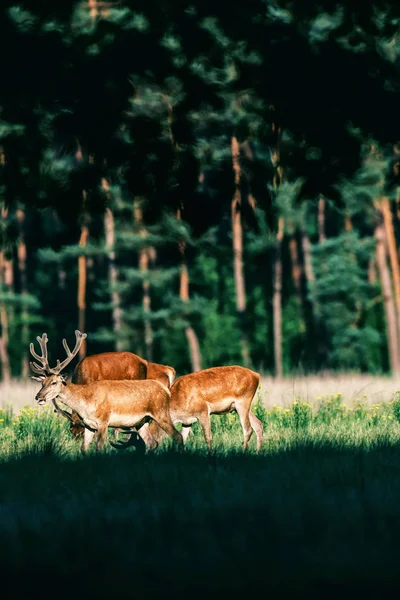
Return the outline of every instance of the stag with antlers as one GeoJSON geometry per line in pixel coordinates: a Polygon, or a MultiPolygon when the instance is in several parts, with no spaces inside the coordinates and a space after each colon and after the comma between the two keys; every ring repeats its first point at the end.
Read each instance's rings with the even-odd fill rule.
{"type": "Polygon", "coordinates": [[[85,427],[82,452],[85,453],[96,434],[97,450],[102,449],[106,439],[108,427],[121,429],[132,433],[134,440],[138,439],[137,429],[154,420],[163,431],[170,436],[178,446],[183,446],[183,438],[173,425],[169,414],[170,392],[168,388],[158,381],[148,379],[133,381],[128,380],[118,381],[103,380],[83,385],[68,382],[61,372],[75,357],[86,335],[77,330],[75,349],[71,352],[65,339],[63,344],[68,357],[61,363],[58,359],[56,366],[51,368],[48,361],[47,345],[48,339],[45,333],[37,339],[41,348],[42,356],[36,354],[32,343],[29,350],[37,362],[30,362],[31,369],[40,376],[32,377],[43,384],[35,398],[39,405],[51,400],[58,411],[69,418],[69,413],[61,409],[55,400],[58,399],[78,414],[85,427]]]}
{"type": "MultiPolygon", "coordinates": [[[[175,368],[155,363],[150,363],[134,353],[125,351],[119,352],[107,352],[96,354],[84,358],[76,365],[71,379],[72,383],[81,384],[87,384],[102,380],[136,380],[153,379],[163,383],[166,387],[170,388],[175,377],[175,368]]],[[[85,427],[78,414],[73,410],[70,416],[70,432],[76,437],[83,435],[85,427]]],[[[114,432],[115,438],[117,438],[119,430],[115,427],[114,432]]]]}

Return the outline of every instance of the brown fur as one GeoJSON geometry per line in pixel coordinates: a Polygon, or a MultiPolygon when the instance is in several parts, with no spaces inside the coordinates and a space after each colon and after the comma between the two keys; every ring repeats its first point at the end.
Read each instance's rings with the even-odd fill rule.
{"type": "Polygon", "coordinates": [[[71,381],[78,384],[87,384],[101,380],[120,380],[124,379],[133,380],[144,380],[147,376],[147,361],[136,355],[130,352],[106,352],[89,356],[81,360],[75,367],[71,381]]]}
{"type": "MultiPolygon", "coordinates": [[[[150,379],[158,381],[170,388],[175,375],[175,370],[171,367],[154,363],[148,363],[146,360],[135,354],[130,352],[106,352],[89,356],[81,360],[76,366],[72,376],[72,383],[81,384],[87,384],[103,380],[141,380],[150,379]]],[[[76,437],[82,436],[85,428],[83,423],[76,411],[72,411],[71,416],[70,431],[76,437]]],[[[115,428],[115,434],[118,435],[118,428],[115,428]]]]}
{"type": "MultiPolygon", "coordinates": [[[[257,450],[261,449],[263,437],[263,426],[261,422],[250,410],[252,402],[260,383],[260,375],[252,370],[239,366],[226,366],[224,367],[216,367],[195,372],[178,378],[171,387],[170,413],[173,424],[182,423],[184,442],[191,432],[191,425],[196,421],[200,422],[207,445],[211,450],[211,439],[210,414],[225,414],[229,412],[238,412],[244,435],[244,449],[246,449],[254,429],[257,437],[257,450]]],[[[156,423],[152,422],[141,433],[147,444],[153,443],[161,439],[162,433],[156,423]]]]}
{"type": "Polygon", "coordinates": [[[81,418],[85,427],[82,451],[86,452],[95,433],[97,438],[97,448],[101,450],[107,437],[107,427],[122,428],[130,432],[134,428],[139,428],[145,423],[153,419],[164,432],[171,436],[177,444],[183,445],[182,435],[174,428],[169,414],[170,390],[155,380],[130,381],[104,380],[82,385],[67,382],[62,375],[50,375],[44,379],[42,386],[36,397],[37,402],[53,401],[56,405],[57,397],[81,418]]]}

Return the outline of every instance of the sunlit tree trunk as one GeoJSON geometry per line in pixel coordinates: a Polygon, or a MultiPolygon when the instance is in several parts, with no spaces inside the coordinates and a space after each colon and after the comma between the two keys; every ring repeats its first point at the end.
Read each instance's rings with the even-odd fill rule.
{"type": "Polygon", "coordinates": [[[388,347],[389,360],[392,373],[398,373],[400,370],[400,362],[397,329],[395,304],[392,291],[391,278],[386,258],[385,239],[385,233],[384,224],[380,223],[375,229],[376,247],[376,262],[381,284],[384,300],[384,304],[386,319],[386,323],[388,347]]]}
{"type": "Polygon", "coordinates": [[[394,293],[396,309],[398,341],[400,341],[400,270],[394,230],[390,203],[388,197],[383,197],[380,202],[380,206],[383,217],[386,236],[387,247],[391,266],[394,293]]]}
{"type": "MultiPolygon", "coordinates": [[[[188,322],[185,327],[185,333],[188,344],[191,363],[193,372],[201,370],[201,365],[202,361],[200,347],[197,335],[193,327],[188,322]]],[[[180,298],[184,303],[189,302],[189,274],[186,261],[185,251],[186,249],[184,240],[178,244],[181,259],[180,280],[180,298]]],[[[174,161],[174,169],[179,165],[179,158],[177,152],[177,144],[173,134],[172,123],[173,125],[173,108],[171,103],[168,98],[165,98],[168,114],[167,120],[168,124],[169,138],[171,143],[171,147],[175,156],[174,161]]],[[[177,220],[181,220],[181,209],[177,209],[177,220]]],[[[203,175],[200,175],[200,180],[203,175]]]]}
{"type": "MultiPolygon", "coordinates": [[[[87,271],[86,256],[81,254],[78,258],[78,291],[77,295],[78,313],[78,327],[81,332],[85,332],[86,320],[86,295],[87,271]]],[[[87,245],[89,233],[87,225],[82,225],[79,243],[79,248],[85,248],[87,245]]],[[[86,339],[79,350],[79,359],[85,358],[86,353],[86,339]]]]}
{"type": "Polygon", "coordinates": [[[368,266],[368,282],[371,284],[375,284],[377,280],[376,265],[376,260],[375,256],[374,256],[370,258],[368,266]]]}
{"type": "Polygon", "coordinates": [[[108,260],[108,277],[110,293],[112,305],[112,319],[115,342],[115,347],[116,351],[122,351],[124,347],[123,339],[121,338],[122,318],[121,301],[120,294],[117,288],[119,277],[118,270],[116,265],[115,238],[115,224],[113,212],[110,208],[106,208],[104,216],[104,227],[105,233],[106,249],[108,260]]]}
{"type": "MultiPolygon", "coordinates": [[[[142,285],[142,289],[143,293],[142,298],[142,303],[144,315],[144,337],[146,352],[146,358],[149,362],[153,362],[153,333],[150,319],[151,307],[150,282],[148,277],[149,265],[149,259],[152,255],[155,261],[155,255],[154,250],[146,246],[142,248],[139,253],[139,270],[143,276],[142,285]]],[[[143,225],[143,213],[141,203],[139,199],[135,199],[134,204],[134,215],[135,225],[138,229],[143,237],[145,238],[147,234],[146,230],[143,225]]]]}
{"type": "MultiPolygon", "coordinates": [[[[11,379],[11,372],[8,348],[8,316],[5,304],[0,301],[0,354],[1,372],[2,378],[5,383],[9,383],[11,379]]],[[[0,249],[0,293],[5,290],[4,283],[4,277],[5,273],[4,264],[4,252],[0,249]]]]}
{"type": "MultiPolygon", "coordinates": [[[[201,370],[202,366],[201,365],[202,363],[200,347],[197,335],[193,327],[188,322],[185,328],[185,334],[187,339],[192,367],[193,372],[201,370]]],[[[181,258],[180,279],[180,298],[182,302],[188,303],[190,298],[189,291],[189,275],[185,253],[185,242],[182,240],[179,244],[179,250],[181,258]]],[[[177,210],[177,219],[181,220],[181,211],[177,210]]]]}
{"type": "Polygon", "coordinates": [[[291,223],[289,229],[290,233],[289,242],[289,248],[291,267],[292,277],[294,288],[294,292],[298,308],[300,325],[301,329],[307,330],[306,324],[308,316],[306,306],[306,300],[304,292],[304,286],[302,285],[303,267],[299,255],[298,241],[295,228],[291,223]]]}
{"type": "Polygon", "coordinates": [[[307,283],[307,286],[309,290],[313,288],[315,277],[312,262],[311,247],[311,243],[307,231],[304,219],[301,224],[301,241],[304,260],[304,271],[307,283]]]}
{"type": "Polygon", "coordinates": [[[250,355],[249,346],[246,333],[246,297],[243,258],[243,232],[241,218],[241,193],[240,186],[241,170],[239,156],[239,147],[237,138],[233,136],[231,142],[232,161],[234,174],[234,193],[231,205],[232,235],[233,251],[234,271],[236,294],[236,305],[241,335],[241,353],[244,366],[250,367],[250,355]]]}
{"type": "Polygon", "coordinates": [[[23,378],[27,378],[30,372],[29,365],[28,349],[30,336],[29,331],[29,325],[28,321],[29,317],[27,309],[24,301],[28,295],[27,272],[27,251],[25,239],[25,212],[19,208],[16,213],[17,219],[19,226],[19,238],[17,251],[18,259],[18,265],[21,289],[21,293],[23,304],[21,312],[22,322],[22,341],[21,374],[23,378]]]}
{"type": "MultiPolygon", "coordinates": [[[[1,328],[0,337],[0,355],[3,381],[7,383],[11,381],[11,370],[8,347],[9,341],[9,328],[10,316],[12,319],[12,315],[4,301],[0,305],[0,324],[1,328]]],[[[12,260],[9,260],[6,256],[4,250],[0,250],[0,288],[2,292],[13,292],[13,267],[12,260]]],[[[2,222],[6,222],[8,215],[8,209],[2,207],[0,214],[2,222]]],[[[4,161],[4,153],[0,154],[1,161],[4,161]]]]}
{"type": "MultiPolygon", "coordinates": [[[[78,328],[81,332],[85,332],[86,320],[86,297],[87,275],[87,263],[86,256],[83,254],[78,256],[78,286],[77,295],[78,317],[78,328]]],[[[84,248],[87,246],[89,231],[86,222],[86,211],[85,207],[87,195],[86,190],[82,190],[82,202],[83,206],[81,232],[79,242],[79,247],[84,248]]],[[[79,141],[77,141],[77,150],[75,155],[78,161],[83,161],[83,153],[79,141]]],[[[86,354],[86,348],[87,344],[85,339],[82,344],[79,351],[79,358],[80,360],[84,358],[86,354]]],[[[89,162],[93,162],[93,157],[89,156],[89,162]]]]}
{"type": "MultiPolygon", "coordinates": [[[[273,278],[273,322],[274,344],[275,374],[276,378],[280,379],[283,375],[282,344],[282,275],[283,271],[282,258],[282,245],[284,234],[284,221],[283,217],[278,217],[278,227],[275,248],[275,254],[273,278]]],[[[283,170],[280,164],[280,144],[281,128],[276,126],[274,122],[272,125],[272,131],[276,136],[276,142],[275,147],[271,155],[272,164],[275,170],[273,178],[273,186],[276,193],[283,180],[283,170]]]]}
{"type": "MultiPolygon", "coordinates": [[[[116,264],[115,237],[115,221],[113,212],[110,208],[106,208],[104,215],[104,224],[106,251],[108,260],[108,277],[112,308],[112,320],[116,351],[122,351],[124,348],[124,343],[121,337],[122,321],[122,314],[120,293],[117,288],[119,280],[119,273],[116,264]]],[[[104,177],[102,180],[102,187],[109,199],[110,196],[110,188],[109,183],[104,177]]]]}
{"type": "Polygon", "coordinates": [[[319,199],[318,206],[318,224],[319,242],[322,243],[326,240],[325,225],[325,216],[326,202],[325,198],[321,195],[319,199]]]}
{"type": "MultiPolygon", "coordinates": [[[[11,379],[11,372],[8,348],[8,316],[5,303],[0,302],[0,356],[1,372],[2,378],[5,383],[9,383],[11,379]]],[[[0,293],[2,293],[5,288],[5,259],[4,252],[0,247],[0,293]]],[[[4,148],[0,145],[0,163],[1,167],[4,167],[6,163],[4,148]]],[[[6,220],[8,212],[3,206],[1,212],[1,219],[6,220]]]]}
{"type": "Polygon", "coordinates": [[[274,273],[273,304],[273,319],[274,341],[275,375],[278,378],[282,378],[283,374],[282,353],[282,312],[281,308],[282,302],[282,244],[284,233],[284,221],[282,217],[278,220],[278,229],[276,243],[274,273]]]}
{"type": "Polygon", "coordinates": [[[300,262],[299,257],[298,245],[295,231],[290,238],[289,243],[289,250],[291,259],[292,275],[294,286],[296,293],[299,297],[301,303],[301,284],[302,270],[302,266],[300,262]]]}

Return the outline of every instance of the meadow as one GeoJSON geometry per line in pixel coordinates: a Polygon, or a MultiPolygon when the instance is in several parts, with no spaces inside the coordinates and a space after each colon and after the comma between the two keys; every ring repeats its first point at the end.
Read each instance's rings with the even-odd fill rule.
{"type": "MultiPolygon", "coordinates": [[[[242,434],[236,414],[212,418],[214,452],[209,456],[198,426],[183,453],[174,450],[168,440],[156,451],[142,457],[133,449],[118,451],[108,445],[103,453],[81,457],[78,444],[69,434],[67,422],[54,414],[53,409],[28,406],[14,412],[4,406],[0,415],[0,561],[2,590],[14,598],[37,594],[43,597],[62,597],[157,596],[166,595],[198,597],[213,593],[251,597],[258,592],[275,598],[287,593],[337,597],[337,593],[361,591],[366,597],[381,595],[399,583],[400,421],[400,397],[395,388],[384,402],[375,402],[361,385],[347,388],[342,380],[343,392],[321,393],[306,400],[299,396],[277,406],[271,404],[272,391],[263,389],[253,409],[265,426],[263,451],[257,455],[253,438],[248,453],[241,452],[242,434]]],[[[274,393],[275,398],[289,393],[291,382],[280,382],[274,393]]],[[[314,395],[314,382],[308,382],[314,395]]]]}

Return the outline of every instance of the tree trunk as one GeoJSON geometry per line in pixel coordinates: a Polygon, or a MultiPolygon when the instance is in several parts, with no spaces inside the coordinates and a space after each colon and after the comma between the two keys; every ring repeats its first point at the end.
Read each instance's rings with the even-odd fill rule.
{"type": "Polygon", "coordinates": [[[113,212],[110,208],[107,208],[104,215],[104,224],[106,247],[108,262],[108,274],[109,286],[112,304],[112,313],[113,331],[115,338],[115,347],[116,351],[122,351],[124,348],[124,344],[121,338],[122,318],[121,301],[120,294],[117,288],[119,278],[119,274],[115,262],[116,257],[115,248],[115,224],[113,212]]]}
{"type": "Polygon", "coordinates": [[[375,257],[371,257],[369,261],[368,268],[368,282],[371,284],[375,284],[377,279],[376,268],[376,262],[375,257]]]}
{"type": "Polygon", "coordinates": [[[24,379],[28,378],[30,372],[28,352],[28,348],[30,335],[28,320],[28,312],[24,302],[28,294],[27,275],[26,263],[27,257],[27,252],[25,240],[25,226],[24,228],[25,215],[23,210],[19,209],[16,212],[17,219],[19,226],[19,239],[17,251],[18,259],[18,266],[20,278],[21,294],[23,303],[21,312],[22,322],[22,353],[21,374],[24,379]]]}
{"type": "Polygon", "coordinates": [[[294,233],[291,237],[289,243],[289,249],[291,260],[292,272],[292,276],[295,290],[301,300],[301,287],[302,267],[299,261],[298,245],[297,243],[296,234],[294,233]]]}
{"type": "MultiPolygon", "coordinates": [[[[9,383],[11,380],[11,369],[8,349],[9,335],[9,316],[6,305],[5,303],[0,303],[0,354],[2,378],[5,383],[9,383]]],[[[13,275],[12,262],[5,258],[4,250],[0,250],[0,293],[6,291],[12,291],[13,287],[13,275]]],[[[8,214],[8,210],[3,207],[1,211],[1,220],[6,221],[8,214]]],[[[4,152],[1,152],[1,164],[5,163],[4,152]]]]}
{"type": "Polygon", "coordinates": [[[304,271],[309,291],[311,289],[312,289],[315,278],[312,264],[311,253],[311,245],[309,237],[307,233],[306,228],[304,223],[302,223],[301,230],[301,240],[302,248],[304,259],[304,271]]]}
{"type": "Polygon", "coordinates": [[[390,274],[386,259],[385,238],[385,231],[384,226],[381,222],[375,229],[376,247],[376,262],[381,282],[386,318],[386,322],[388,346],[388,350],[390,366],[392,373],[398,373],[400,370],[400,362],[397,331],[396,320],[396,313],[392,290],[390,274]]]}
{"type": "MultiPolygon", "coordinates": [[[[143,281],[143,308],[145,316],[144,324],[145,344],[147,357],[146,357],[149,362],[153,362],[153,335],[151,323],[148,317],[149,317],[151,308],[150,285],[149,281],[146,277],[143,281]]],[[[140,253],[139,262],[140,271],[144,275],[148,274],[149,256],[146,249],[142,249],[140,253]]]]}
{"type": "Polygon", "coordinates": [[[318,206],[318,224],[319,242],[322,243],[326,241],[325,224],[325,213],[326,203],[325,198],[321,195],[319,199],[318,206]]]}
{"type": "MultiPolygon", "coordinates": [[[[11,380],[11,371],[8,350],[8,317],[6,307],[4,303],[0,303],[0,359],[2,379],[5,383],[9,383],[11,380]]],[[[0,251],[0,293],[4,290],[3,286],[4,280],[4,255],[3,251],[0,251]]]]}
{"type": "Polygon", "coordinates": [[[323,364],[326,357],[326,346],[324,329],[320,319],[320,314],[319,307],[312,295],[315,280],[315,276],[312,261],[311,243],[308,234],[305,219],[303,216],[300,227],[301,239],[301,245],[304,267],[304,273],[305,277],[302,281],[302,285],[304,304],[307,309],[304,314],[307,314],[307,331],[308,347],[313,348],[312,355],[312,360],[314,368],[318,368],[323,364]]]}
{"type": "MultiPolygon", "coordinates": [[[[139,253],[139,267],[140,271],[143,276],[142,285],[143,294],[142,299],[142,303],[144,315],[144,337],[146,352],[146,358],[149,362],[153,362],[153,333],[150,318],[151,306],[150,283],[147,276],[149,268],[149,259],[151,256],[154,262],[155,258],[155,250],[144,246],[139,253]]],[[[145,228],[143,226],[143,214],[140,200],[136,199],[134,202],[134,216],[135,224],[142,236],[146,237],[147,233],[145,228]]]]}
{"type": "Polygon", "coordinates": [[[246,298],[243,259],[243,232],[241,220],[241,195],[240,184],[241,172],[239,156],[239,147],[237,138],[233,136],[231,142],[232,161],[234,174],[234,182],[235,188],[231,206],[232,234],[234,271],[236,294],[236,304],[241,336],[241,353],[244,366],[249,367],[251,363],[250,356],[249,346],[246,334],[246,298]]]}
{"type": "Polygon", "coordinates": [[[348,214],[346,214],[345,217],[345,231],[347,232],[351,232],[353,229],[351,218],[352,217],[348,214]]]}
{"type": "MultiPolygon", "coordinates": [[[[201,370],[202,366],[201,354],[200,347],[197,335],[192,326],[188,323],[185,327],[185,334],[187,339],[192,367],[193,372],[201,370]]],[[[180,282],[180,298],[182,302],[188,303],[190,298],[189,291],[189,274],[186,262],[185,251],[185,242],[181,241],[178,246],[181,257],[180,282]]],[[[177,220],[181,220],[181,212],[178,208],[177,215],[177,220]]]]}
{"type": "Polygon", "coordinates": [[[380,208],[383,216],[388,252],[391,266],[396,309],[397,321],[397,327],[398,341],[400,341],[400,270],[397,252],[395,235],[394,230],[390,203],[388,197],[383,197],[380,203],[380,208]]]}
{"type": "MultiPolygon", "coordinates": [[[[77,294],[78,316],[78,328],[81,332],[85,332],[86,318],[86,295],[87,273],[87,265],[86,256],[80,255],[78,258],[78,289],[77,294]]],[[[86,190],[83,188],[82,195],[82,203],[83,203],[81,232],[79,243],[79,247],[86,248],[89,232],[86,223],[86,214],[85,207],[87,195],[86,190]]],[[[83,152],[78,139],[77,141],[77,149],[75,155],[78,161],[83,161],[83,152]]],[[[86,338],[82,344],[79,351],[79,358],[80,360],[84,358],[86,354],[86,338]]],[[[89,155],[89,163],[93,163],[93,156],[89,155]]]]}
{"type": "Polygon", "coordinates": [[[396,215],[399,220],[400,220],[400,186],[397,186],[396,189],[396,215]]]}
{"type": "Polygon", "coordinates": [[[294,292],[299,314],[299,321],[301,330],[307,332],[307,326],[306,326],[308,315],[306,305],[307,301],[304,292],[304,287],[302,284],[302,279],[303,271],[301,262],[299,256],[298,239],[297,241],[296,231],[292,228],[292,233],[289,240],[289,248],[291,264],[292,276],[294,287],[294,292]]]}
{"type": "Polygon", "coordinates": [[[276,252],[274,274],[273,308],[274,340],[275,373],[276,378],[280,379],[283,375],[282,354],[282,326],[281,303],[282,281],[282,242],[284,234],[284,222],[282,216],[278,222],[278,228],[276,244],[276,252]]]}
{"type": "MultiPolygon", "coordinates": [[[[86,256],[80,255],[78,258],[78,292],[77,296],[78,312],[78,328],[81,332],[85,332],[86,312],[86,293],[87,271],[86,256]]],[[[88,237],[89,233],[87,225],[82,225],[79,243],[79,247],[83,248],[87,246],[88,237]]],[[[86,341],[85,339],[80,348],[79,355],[80,360],[84,358],[86,354],[86,341]]]]}
{"type": "MultiPolygon", "coordinates": [[[[193,372],[201,370],[201,356],[199,344],[197,336],[193,328],[188,324],[185,328],[185,332],[188,343],[192,367],[193,372]]],[[[185,259],[183,254],[181,266],[180,285],[180,297],[183,302],[189,302],[189,275],[185,259]]]]}
{"type": "MultiPolygon", "coordinates": [[[[121,338],[122,322],[122,316],[121,299],[120,294],[117,288],[119,279],[119,273],[116,264],[115,239],[115,221],[113,211],[107,207],[104,216],[104,225],[106,249],[108,260],[108,275],[112,307],[112,314],[113,330],[115,338],[115,347],[116,351],[122,351],[124,348],[124,342],[121,338]]],[[[110,200],[110,186],[107,178],[102,178],[101,185],[110,200]]]]}

